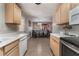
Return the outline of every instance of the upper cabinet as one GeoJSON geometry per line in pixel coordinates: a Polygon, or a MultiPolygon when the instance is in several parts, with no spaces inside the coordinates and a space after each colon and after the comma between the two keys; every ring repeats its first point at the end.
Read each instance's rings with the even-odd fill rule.
{"type": "Polygon", "coordinates": [[[58,8],[55,14],[55,18],[54,16],[55,20],[54,18],[54,23],[59,24],[60,24],[60,8],[58,8]]]}
{"type": "Polygon", "coordinates": [[[55,23],[58,24],[63,24],[68,23],[69,13],[70,8],[70,4],[66,3],[66,5],[64,2],[63,5],[62,3],[56,11],[55,16],[55,23]]]}
{"type": "Polygon", "coordinates": [[[20,24],[21,18],[21,9],[16,5],[18,4],[12,3],[6,3],[5,6],[5,19],[6,23],[15,24],[20,24]]]}
{"type": "Polygon", "coordinates": [[[61,9],[60,12],[60,24],[68,23],[69,21],[69,16],[70,4],[66,3],[65,4],[61,4],[60,9],[61,9]]]}
{"type": "Polygon", "coordinates": [[[79,6],[79,3],[71,3],[71,9],[75,8],[78,4],[79,6]]]}
{"type": "Polygon", "coordinates": [[[60,4],[60,5],[57,9],[54,15],[54,21],[53,22],[57,24],[65,24],[69,23],[69,11],[74,8],[78,5],[79,5],[79,3],[64,3],[60,4]]]}

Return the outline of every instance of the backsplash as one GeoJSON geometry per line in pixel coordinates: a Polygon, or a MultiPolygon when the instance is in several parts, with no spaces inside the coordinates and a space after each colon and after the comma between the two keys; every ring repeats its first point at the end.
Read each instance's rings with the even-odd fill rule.
{"type": "Polygon", "coordinates": [[[70,28],[67,32],[77,34],[79,35],[79,25],[73,25],[71,30],[70,28]]]}
{"type": "Polygon", "coordinates": [[[62,32],[66,33],[64,32],[71,34],[78,34],[79,36],[79,25],[74,25],[73,24],[72,29],[69,29],[65,31],[66,30],[61,27],[63,26],[55,25],[54,24],[52,32],[54,33],[58,33],[62,32]]]}
{"type": "Polygon", "coordinates": [[[53,26],[52,31],[53,33],[57,33],[64,32],[64,31],[61,26],[59,26],[55,24],[53,24],[52,28],[53,26]]]}
{"type": "Polygon", "coordinates": [[[0,2],[0,33],[8,33],[17,32],[18,30],[18,26],[5,24],[5,8],[4,4],[1,4],[0,2]]]}

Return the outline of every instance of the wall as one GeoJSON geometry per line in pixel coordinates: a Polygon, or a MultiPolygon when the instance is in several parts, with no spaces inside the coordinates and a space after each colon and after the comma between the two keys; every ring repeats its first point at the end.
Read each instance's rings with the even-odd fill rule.
{"type": "Polygon", "coordinates": [[[40,25],[36,22],[33,22],[33,29],[38,29],[36,30],[41,29],[41,25],[40,27],[41,23],[40,25]]]}
{"type": "MultiPolygon", "coordinates": [[[[71,29],[66,30],[66,33],[73,34],[78,34],[79,36],[79,25],[75,25],[71,27],[73,28],[71,29]]],[[[53,26],[52,24],[53,28],[52,32],[55,33],[65,32],[65,29],[64,29],[60,26],[54,24],[53,26]]]]}
{"type": "Polygon", "coordinates": [[[78,34],[79,34],[79,25],[74,25],[73,24],[72,29],[67,30],[67,32],[73,34],[71,33],[78,34]]]}
{"type": "Polygon", "coordinates": [[[21,32],[25,31],[25,26],[28,24],[25,24],[25,19],[22,15],[21,20],[21,22],[19,26],[19,31],[21,32]]]}
{"type": "Polygon", "coordinates": [[[0,2],[0,33],[11,33],[19,31],[18,30],[18,26],[13,25],[9,25],[5,24],[5,8],[4,4],[1,4],[0,2]]]}
{"type": "Polygon", "coordinates": [[[64,28],[63,30],[62,27],[58,25],[54,24],[52,24],[52,31],[53,33],[57,33],[64,32],[64,28]]]}
{"type": "Polygon", "coordinates": [[[31,29],[30,30],[31,26],[29,26],[29,20],[31,20],[27,17],[25,17],[26,21],[25,19],[25,32],[28,33],[32,30],[31,29]]]}

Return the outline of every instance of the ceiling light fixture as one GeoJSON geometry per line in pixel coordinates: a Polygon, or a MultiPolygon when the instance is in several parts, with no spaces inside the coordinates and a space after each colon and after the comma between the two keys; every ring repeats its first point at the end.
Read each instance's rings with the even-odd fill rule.
{"type": "Polygon", "coordinates": [[[36,5],[40,5],[42,3],[35,3],[36,5]]]}

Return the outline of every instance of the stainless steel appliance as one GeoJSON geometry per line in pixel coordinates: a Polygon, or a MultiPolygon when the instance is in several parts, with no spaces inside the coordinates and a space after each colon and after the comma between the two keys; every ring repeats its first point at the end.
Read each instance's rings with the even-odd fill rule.
{"type": "Polygon", "coordinates": [[[79,56],[79,38],[74,38],[76,39],[69,37],[71,38],[61,38],[61,55],[64,56],[79,56]]]}

